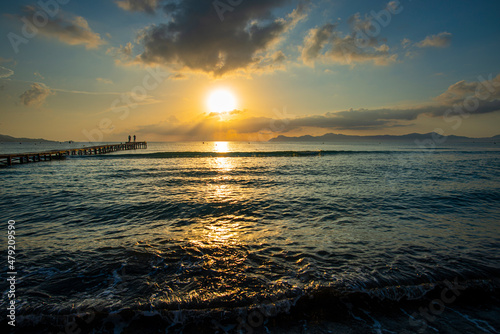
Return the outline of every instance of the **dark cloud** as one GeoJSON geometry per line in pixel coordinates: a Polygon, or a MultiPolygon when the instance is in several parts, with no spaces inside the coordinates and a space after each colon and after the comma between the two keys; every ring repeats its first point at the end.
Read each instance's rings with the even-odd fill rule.
{"type": "Polygon", "coordinates": [[[350,110],[327,113],[322,115],[315,115],[284,119],[278,119],[262,117],[257,117],[236,121],[231,123],[232,128],[241,133],[248,133],[259,132],[267,129],[275,132],[279,132],[283,133],[303,128],[314,128],[344,130],[367,130],[378,129],[396,126],[400,126],[399,121],[409,121],[414,120],[425,110],[419,109],[377,109],[373,110],[363,109],[357,110],[350,110]]]}
{"type": "Polygon", "coordinates": [[[56,94],[51,89],[44,84],[35,82],[31,86],[31,88],[19,96],[20,100],[24,105],[29,106],[33,105],[38,106],[42,105],[47,97],[56,94]]]}
{"type": "Polygon", "coordinates": [[[273,16],[272,11],[277,8],[289,4],[290,0],[259,0],[245,1],[223,12],[222,21],[220,15],[222,10],[217,10],[214,1],[198,0],[186,0],[181,2],[177,1],[162,1],[162,8],[169,18],[168,23],[149,26],[139,35],[139,42],[143,45],[144,51],[135,60],[148,64],[156,64],[165,65],[178,70],[200,71],[218,76],[231,72],[241,70],[245,71],[254,68],[262,68],[259,63],[266,62],[273,64],[284,60],[284,55],[276,55],[272,48],[282,38],[284,33],[293,27],[297,22],[305,17],[307,6],[302,4],[284,18],[277,18],[273,16]]]}
{"type": "Polygon", "coordinates": [[[324,115],[299,118],[291,121],[290,124],[299,127],[314,127],[323,128],[346,129],[378,129],[384,127],[389,127],[397,124],[398,121],[408,121],[415,120],[421,112],[419,109],[376,109],[372,110],[362,109],[350,110],[327,113],[324,115]]]}
{"type": "Polygon", "coordinates": [[[438,117],[446,115],[459,115],[482,114],[486,114],[495,112],[500,111],[500,100],[489,101],[485,101],[473,98],[464,100],[459,103],[453,105],[445,106],[440,106],[432,108],[428,113],[431,116],[438,117]]]}

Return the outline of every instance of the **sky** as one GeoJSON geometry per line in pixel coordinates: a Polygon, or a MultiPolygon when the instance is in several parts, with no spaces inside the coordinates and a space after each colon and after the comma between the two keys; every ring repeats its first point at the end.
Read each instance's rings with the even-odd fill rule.
{"type": "Polygon", "coordinates": [[[49,0],[29,1],[21,0],[0,2],[0,133],[17,137],[42,138],[61,141],[125,141],[128,135],[136,135],[138,140],[157,141],[226,140],[263,141],[280,135],[293,136],[335,133],[358,135],[425,133],[487,137],[500,134],[500,19],[500,1],[451,1],[409,0],[394,1],[326,0],[311,1],[287,0],[49,0]]]}

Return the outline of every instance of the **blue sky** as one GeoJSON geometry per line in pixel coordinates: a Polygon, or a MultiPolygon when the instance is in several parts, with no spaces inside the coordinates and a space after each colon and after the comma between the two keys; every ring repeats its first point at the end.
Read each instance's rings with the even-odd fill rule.
{"type": "Polygon", "coordinates": [[[58,140],[92,140],[121,141],[127,133],[136,133],[148,140],[265,140],[278,135],[320,135],[328,132],[365,135],[384,134],[426,133],[439,129],[444,133],[479,137],[498,135],[500,88],[499,2],[493,1],[332,1],[243,0],[233,7],[226,0],[208,1],[135,0],[99,1],[44,0],[7,2],[0,3],[2,47],[0,51],[0,133],[22,137],[41,137],[58,140]],[[221,110],[217,116],[207,110],[206,100],[216,89],[226,89],[238,101],[233,110],[221,110]],[[37,33],[27,39],[23,32],[23,17],[31,22],[41,12],[48,20],[40,23],[37,33]],[[162,73],[159,81],[145,89],[143,83],[151,78],[151,73],[162,73]],[[58,5],[52,16],[40,7],[40,3],[58,5]],[[11,42],[14,35],[26,39],[15,48],[11,42]],[[475,96],[480,88],[490,90],[483,99],[475,96]],[[271,125],[280,120],[287,126],[276,128],[271,125]],[[464,107],[468,104],[466,110],[452,112],[454,107],[464,107]],[[383,14],[378,20],[373,14],[383,14]]]}

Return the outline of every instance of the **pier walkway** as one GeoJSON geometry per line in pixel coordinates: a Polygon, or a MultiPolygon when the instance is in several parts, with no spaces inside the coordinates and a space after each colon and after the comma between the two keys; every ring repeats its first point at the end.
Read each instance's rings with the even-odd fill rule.
{"type": "Polygon", "coordinates": [[[110,153],[118,151],[141,149],[147,148],[147,142],[125,142],[127,143],[116,144],[102,145],[72,149],[44,151],[46,152],[26,153],[8,154],[0,155],[0,167],[6,166],[10,166],[14,164],[20,164],[54,160],[55,159],[62,159],[67,156],[86,155],[96,155],[110,153]]]}

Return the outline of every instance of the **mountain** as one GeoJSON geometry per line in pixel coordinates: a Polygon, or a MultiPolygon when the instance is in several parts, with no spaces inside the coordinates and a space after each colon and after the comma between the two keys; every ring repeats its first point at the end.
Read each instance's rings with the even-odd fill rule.
{"type": "Polygon", "coordinates": [[[5,135],[1,135],[0,133],[0,142],[48,142],[46,143],[55,142],[57,141],[53,141],[42,139],[20,138],[16,138],[11,136],[5,135]]]}
{"type": "Polygon", "coordinates": [[[320,136],[312,136],[308,135],[297,137],[289,137],[281,135],[275,138],[270,139],[269,142],[353,142],[360,141],[364,142],[369,141],[410,141],[431,139],[437,142],[446,139],[446,141],[461,142],[483,142],[500,141],[500,135],[488,138],[471,138],[463,136],[454,136],[456,135],[442,136],[433,132],[425,134],[414,133],[403,135],[383,135],[367,136],[347,135],[330,133],[320,136]]]}

